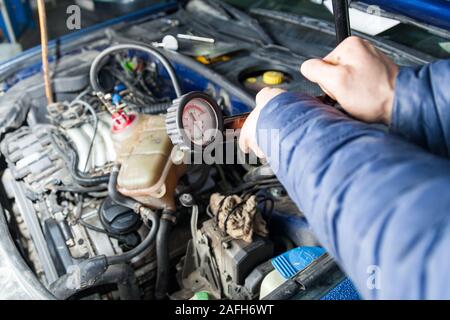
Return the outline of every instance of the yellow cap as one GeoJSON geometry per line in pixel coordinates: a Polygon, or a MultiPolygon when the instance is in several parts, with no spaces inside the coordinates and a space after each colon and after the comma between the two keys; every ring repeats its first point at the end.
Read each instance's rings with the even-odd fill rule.
{"type": "Polygon", "coordinates": [[[283,73],[282,72],[274,71],[268,71],[263,74],[263,80],[264,84],[269,85],[279,85],[279,84],[283,83],[284,77],[283,73]]]}
{"type": "Polygon", "coordinates": [[[246,81],[247,82],[251,84],[253,84],[257,82],[257,78],[253,77],[249,77],[251,78],[247,78],[246,81]]]}

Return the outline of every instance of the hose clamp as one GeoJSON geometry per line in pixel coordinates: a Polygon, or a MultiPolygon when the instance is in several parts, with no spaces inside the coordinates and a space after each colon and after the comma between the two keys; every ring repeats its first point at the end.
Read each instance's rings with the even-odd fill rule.
{"type": "Polygon", "coordinates": [[[161,219],[164,220],[166,220],[171,222],[176,225],[177,219],[173,214],[169,213],[164,213],[161,215],[161,219]]]}

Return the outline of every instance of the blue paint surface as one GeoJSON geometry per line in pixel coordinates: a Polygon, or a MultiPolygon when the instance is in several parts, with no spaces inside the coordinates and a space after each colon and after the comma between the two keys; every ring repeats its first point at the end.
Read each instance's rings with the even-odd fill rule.
{"type": "Polygon", "coordinates": [[[446,0],[364,0],[363,2],[372,5],[376,5],[389,12],[407,16],[415,20],[438,27],[450,30],[450,1],[446,0]]]}
{"type": "MultiPolygon", "coordinates": [[[[31,8],[29,0],[9,0],[5,1],[4,0],[5,8],[0,8],[0,9],[7,10],[13,31],[16,38],[19,38],[27,28],[31,28],[35,27],[31,8]]],[[[5,22],[2,15],[0,13],[0,28],[4,36],[6,36],[7,40],[11,42],[5,22]]]]}
{"type": "MultiPolygon", "coordinates": [[[[150,19],[153,15],[170,10],[176,9],[178,6],[178,1],[170,1],[166,3],[158,3],[141,10],[97,24],[66,35],[50,41],[49,40],[48,47],[50,51],[59,46],[69,43],[82,37],[118,24],[121,23],[133,22],[142,19],[150,19]]],[[[12,64],[23,62],[41,52],[41,46],[36,46],[17,55],[13,59],[0,63],[0,74],[12,64]]]]}

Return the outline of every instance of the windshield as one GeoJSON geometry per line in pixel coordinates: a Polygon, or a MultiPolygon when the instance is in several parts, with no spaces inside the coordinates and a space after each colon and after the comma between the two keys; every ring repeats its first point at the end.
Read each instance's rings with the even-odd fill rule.
{"type": "MultiPolygon", "coordinates": [[[[374,34],[379,38],[392,41],[399,44],[419,51],[440,59],[450,58],[450,39],[438,36],[423,28],[393,20],[388,22],[383,20],[387,27],[380,29],[381,32],[374,34]]],[[[310,0],[228,0],[225,1],[245,11],[255,8],[265,9],[284,12],[329,21],[333,21],[333,16],[329,8],[332,1],[310,0]]],[[[362,18],[359,16],[350,15],[352,25],[358,24],[357,20],[362,18]]],[[[358,30],[364,33],[370,34],[364,30],[358,30]]],[[[367,20],[364,24],[368,25],[367,20]]]]}

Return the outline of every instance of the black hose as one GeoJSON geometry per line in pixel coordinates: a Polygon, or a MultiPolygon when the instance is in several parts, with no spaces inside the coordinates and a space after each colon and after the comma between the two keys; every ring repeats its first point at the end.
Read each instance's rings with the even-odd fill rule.
{"type": "Polygon", "coordinates": [[[90,80],[92,88],[96,91],[104,91],[98,82],[98,73],[102,65],[104,58],[112,54],[125,50],[133,50],[142,51],[159,60],[166,70],[171,80],[177,97],[181,97],[182,91],[174,70],[168,59],[157,50],[151,47],[143,45],[135,44],[119,44],[108,48],[103,51],[96,57],[92,63],[90,71],[90,80]]]}
{"type": "Polygon", "coordinates": [[[115,203],[129,208],[147,218],[151,223],[151,228],[145,239],[136,247],[122,254],[114,256],[107,257],[107,261],[108,265],[126,263],[130,261],[130,260],[144,252],[154,242],[159,226],[159,217],[153,211],[148,208],[144,207],[138,202],[130,198],[124,196],[119,193],[116,188],[117,182],[117,178],[120,168],[120,164],[115,164],[112,170],[110,180],[108,186],[108,192],[110,197],[115,203]]]}
{"type": "Polygon", "coordinates": [[[79,264],[74,266],[72,270],[61,277],[49,286],[50,291],[59,299],[65,300],[86,289],[109,284],[116,284],[118,289],[121,300],[135,300],[140,298],[140,291],[138,287],[134,272],[130,266],[126,264],[117,265],[108,267],[105,256],[100,256],[83,261],[79,264]]]}
{"type": "MultiPolygon", "coordinates": [[[[171,231],[175,223],[167,219],[161,219],[156,241],[157,269],[157,273],[155,291],[155,299],[162,300],[167,298],[169,279],[170,264],[169,245],[169,240],[171,231]]],[[[162,214],[167,217],[174,216],[174,213],[170,212],[166,212],[162,214]]]]}
{"type": "Polygon", "coordinates": [[[154,115],[152,114],[157,114],[166,113],[168,108],[172,105],[171,104],[170,102],[162,102],[164,103],[153,104],[137,108],[137,109],[140,113],[154,115]]]}
{"type": "Polygon", "coordinates": [[[79,160],[77,152],[72,148],[66,148],[68,155],[62,150],[60,146],[51,134],[50,137],[55,148],[54,148],[61,157],[70,164],[68,168],[73,179],[76,183],[82,186],[89,187],[97,186],[101,184],[105,184],[109,182],[109,174],[105,175],[97,176],[92,176],[79,172],[78,168],[79,160]]]}
{"type": "Polygon", "coordinates": [[[78,155],[73,149],[71,153],[72,154],[70,163],[71,165],[70,170],[72,177],[75,181],[77,183],[82,186],[86,186],[88,187],[95,186],[108,183],[110,178],[109,174],[98,176],[92,176],[82,173],[78,170],[78,166],[79,160],[78,155]]]}
{"type": "Polygon", "coordinates": [[[127,263],[133,259],[134,257],[138,256],[142,253],[147,250],[154,241],[159,227],[159,217],[154,212],[146,208],[143,210],[147,210],[146,216],[151,223],[151,228],[149,232],[143,241],[139,245],[132,249],[126,252],[119,255],[107,257],[107,261],[108,265],[112,265],[116,264],[127,263]]]}

